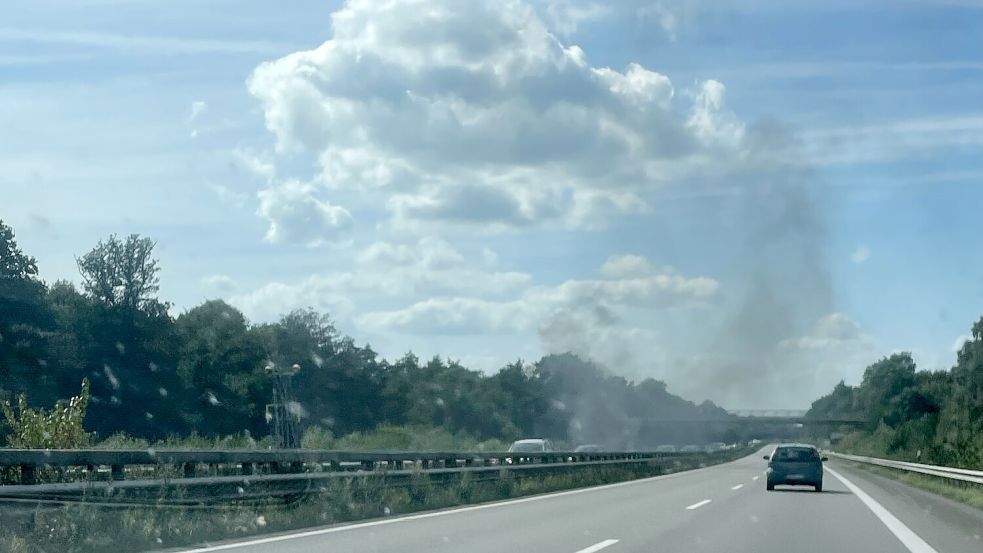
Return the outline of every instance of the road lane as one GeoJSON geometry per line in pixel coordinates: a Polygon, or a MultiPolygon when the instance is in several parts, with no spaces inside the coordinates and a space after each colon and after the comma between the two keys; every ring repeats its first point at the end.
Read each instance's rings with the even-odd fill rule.
{"type": "MultiPolygon", "coordinates": [[[[554,553],[577,553],[604,544],[604,553],[667,551],[768,553],[848,551],[862,550],[866,553],[896,553],[906,548],[875,514],[840,482],[827,473],[823,494],[800,487],[766,492],[760,477],[765,466],[758,453],[731,463],[651,479],[521,499],[299,533],[293,537],[277,537],[196,550],[202,553],[222,550],[238,553],[364,552],[401,551],[409,553],[458,552],[478,553],[508,550],[554,553]]],[[[931,523],[947,527],[949,522],[944,518],[931,523]]],[[[862,488],[866,481],[856,477],[856,484],[862,488]]],[[[971,535],[960,538],[972,544],[971,535]]],[[[966,525],[954,529],[965,533],[966,525]]],[[[937,548],[940,553],[948,553],[949,549],[937,548]]]]}
{"type": "Polygon", "coordinates": [[[983,511],[969,506],[867,471],[847,462],[836,461],[830,466],[849,479],[933,547],[940,553],[983,553],[983,511]]]}

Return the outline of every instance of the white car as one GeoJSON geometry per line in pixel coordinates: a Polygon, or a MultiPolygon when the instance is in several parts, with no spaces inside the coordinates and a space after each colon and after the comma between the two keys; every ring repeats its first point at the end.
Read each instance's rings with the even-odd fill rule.
{"type": "Polygon", "coordinates": [[[555,450],[551,441],[547,439],[524,439],[513,442],[508,451],[510,452],[523,453],[536,453],[551,452],[555,450]]]}

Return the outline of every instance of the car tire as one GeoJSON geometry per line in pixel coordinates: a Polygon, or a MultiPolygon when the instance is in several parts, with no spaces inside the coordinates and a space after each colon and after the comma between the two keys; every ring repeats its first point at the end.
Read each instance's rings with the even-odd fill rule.
{"type": "Polygon", "coordinates": [[[814,485],[815,491],[816,492],[822,492],[823,488],[823,486],[822,482],[819,482],[814,485]]]}
{"type": "Polygon", "coordinates": [[[766,484],[766,490],[769,491],[774,491],[775,487],[775,486],[773,483],[769,482],[767,483],[766,484]]]}

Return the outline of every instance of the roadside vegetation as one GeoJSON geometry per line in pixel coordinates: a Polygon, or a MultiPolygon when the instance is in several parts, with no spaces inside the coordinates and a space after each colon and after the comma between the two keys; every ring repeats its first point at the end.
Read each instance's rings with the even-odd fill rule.
{"type": "Polygon", "coordinates": [[[338,331],[328,315],[310,308],[288,312],[274,322],[255,323],[223,300],[210,300],[179,313],[158,294],[161,271],[153,240],[137,235],[108,237],[77,257],[78,282],[40,280],[36,260],[18,246],[13,229],[0,221],[0,402],[9,406],[12,415],[0,420],[0,445],[32,444],[36,447],[123,447],[162,443],[192,447],[262,447],[269,430],[265,406],[271,402],[273,382],[268,371],[300,366],[292,380],[293,400],[289,407],[307,444],[340,448],[496,448],[521,437],[546,437],[571,444],[596,443],[613,448],[739,440],[730,429],[705,425],[656,424],[649,420],[719,420],[728,414],[710,402],[694,404],[668,392],[665,383],[651,379],[632,382],[574,354],[548,355],[532,363],[517,359],[491,375],[470,369],[454,359],[421,359],[410,352],[395,360],[381,358],[368,344],[360,344],[338,331]],[[87,380],[87,411],[83,433],[57,445],[42,434],[19,436],[17,417],[28,416],[32,409],[49,408],[62,398],[78,397],[82,380],[87,380]]]}
{"type": "Polygon", "coordinates": [[[906,484],[971,506],[983,510],[983,486],[955,481],[922,474],[873,465],[843,461],[857,468],[899,481],[906,484]]]}
{"type": "MultiPolygon", "coordinates": [[[[91,504],[73,504],[66,506],[32,506],[24,512],[5,513],[0,521],[0,551],[15,553],[39,553],[57,551],[68,553],[93,553],[111,550],[118,553],[173,547],[371,518],[394,516],[418,511],[491,501],[581,487],[599,485],[695,468],[677,460],[672,466],[640,464],[631,468],[618,467],[578,468],[562,473],[522,478],[504,471],[478,476],[465,475],[447,480],[433,480],[431,475],[421,473],[408,480],[387,480],[383,474],[326,482],[322,488],[287,504],[272,500],[254,505],[231,505],[188,507],[145,507],[126,505],[121,508],[91,504]]],[[[720,455],[718,461],[729,460],[732,456],[720,455]]]]}
{"type": "Polygon", "coordinates": [[[818,418],[861,418],[869,421],[866,427],[846,435],[833,448],[840,452],[972,469],[983,469],[983,347],[983,318],[971,327],[970,334],[957,353],[955,364],[947,370],[919,371],[910,353],[895,353],[867,367],[862,382],[857,387],[839,383],[831,393],[815,401],[806,416],[818,418]]]}

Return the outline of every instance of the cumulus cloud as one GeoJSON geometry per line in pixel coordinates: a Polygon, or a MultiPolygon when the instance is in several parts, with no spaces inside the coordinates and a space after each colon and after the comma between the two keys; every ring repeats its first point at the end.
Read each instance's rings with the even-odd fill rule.
{"type": "Polygon", "coordinates": [[[468,223],[475,226],[510,227],[554,222],[572,226],[595,226],[615,214],[645,210],[644,190],[661,182],[668,173],[693,167],[697,160],[720,159],[720,152],[738,147],[744,129],[723,107],[724,86],[714,80],[696,84],[696,90],[680,99],[669,77],[634,62],[621,69],[591,65],[580,47],[564,44],[528,4],[488,0],[463,6],[454,0],[387,2],[351,0],[332,16],[332,38],[313,50],[300,51],[257,67],[248,82],[250,92],[261,102],[267,128],[276,136],[279,151],[300,150],[314,154],[318,185],[356,190],[381,189],[392,195],[386,205],[399,223],[468,223]]]}
{"type": "Polygon", "coordinates": [[[526,329],[528,324],[528,307],[521,302],[494,302],[475,298],[454,297],[450,298],[429,298],[402,309],[390,311],[368,313],[359,317],[358,322],[361,326],[411,334],[439,334],[443,335],[512,333],[526,329]]]}
{"type": "Polygon", "coordinates": [[[228,276],[223,274],[214,274],[202,278],[201,283],[208,288],[221,293],[227,293],[237,289],[237,284],[235,280],[228,276]]]}
{"type": "Polygon", "coordinates": [[[576,31],[579,25],[587,21],[598,19],[610,13],[611,8],[603,3],[591,2],[581,2],[574,0],[546,0],[544,7],[545,15],[551,30],[563,36],[568,36],[576,31]]]}
{"type": "Polygon", "coordinates": [[[811,350],[854,345],[868,346],[873,344],[873,339],[862,331],[860,325],[842,313],[833,313],[823,317],[817,321],[813,330],[809,335],[783,340],[777,345],[781,348],[790,349],[811,350]]]}
{"type": "Polygon", "coordinates": [[[282,184],[269,186],[258,193],[259,203],[257,213],[269,223],[265,239],[270,242],[284,242],[297,243],[309,247],[315,247],[325,244],[342,242],[348,239],[354,223],[352,216],[345,208],[333,205],[317,197],[318,193],[314,186],[296,181],[288,181],[282,184]]]}
{"type": "MultiPolygon", "coordinates": [[[[648,274],[627,276],[623,278],[571,279],[554,286],[532,285],[525,287],[520,295],[500,301],[465,296],[433,297],[399,309],[369,313],[359,318],[359,323],[371,329],[415,333],[445,333],[464,334],[522,332],[542,327],[554,329],[546,333],[555,337],[563,319],[598,322],[615,323],[619,319],[617,309],[665,309],[675,307],[701,307],[713,303],[720,284],[708,277],[685,277],[666,270],[653,270],[648,274]],[[455,310],[462,310],[463,316],[455,316],[455,310]]],[[[562,341],[552,337],[545,340],[549,349],[562,341]]],[[[476,286],[470,290],[481,290],[476,286]]]]}
{"type": "Polygon", "coordinates": [[[608,258],[601,267],[601,271],[602,275],[611,278],[637,277],[650,275],[656,272],[656,268],[647,258],[637,255],[616,255],[608,258]]]}
{"type": "MultiPolygon", "coordinates": [[[[516,294],[530,285],[532,276],[523,272],[482,270],[476,258],[484,259],[495,252],[485,248],[473,256],[466,256],[441,238],[425,236],[414,243],[373,242],[356,255],[354,267],[350,270],[311,276],[296,283],[274,282],[232,298],[233,302],[253,318],[268,319],[293,308],[312,306],[326,310],[339,317],[355,317],[355,302],[364,301],[414,302],[423,297],[445,298],[466,295],[472,298],[493,298],[516,294]]],[[[374,317],[375,326],[385,326],[386,321],[399,322],[400,318],[386,318],[374,317]]],[[[433,304],[428,309],[438,309],[433,304]]]]}
{"type": "Polygon", "coordinates": [[[236,164],[250,174],[260,178],[264,181],[268,183],[273,181],[276,175],[276,170],[275,163],[268,154],[262,154],[251,151],[247,149],[238,148],[233,151],[233,158],[236,164]]]}

